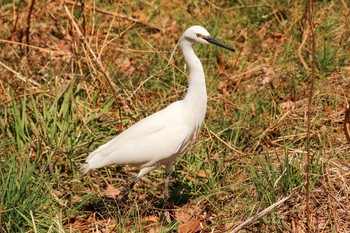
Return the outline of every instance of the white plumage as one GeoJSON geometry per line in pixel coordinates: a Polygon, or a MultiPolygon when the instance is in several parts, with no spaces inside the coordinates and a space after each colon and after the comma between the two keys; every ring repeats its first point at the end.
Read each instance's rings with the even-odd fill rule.
{"type": "Polygon", "coordinates": [[[169,178],[171,171],[171,167],[176,158],[183,153],[189,144],[198,134],[204,120],[207,106],[207,97],[204,72],[200,61],[194,52],[192,47],[194,43],[202,43],[206,44],[211,43],[225,48],[234,51],[233,49],[212,38],[207,31],[207,30],[200,26],[192,26],[185,31],[179,42],[187,65],[189,69],[189,87],[186,95],[184,99],[173,103],[164,109],[149,116],[141,120],[105,144],[101,146],[87,157],[86,163],[81,165],[81,170],[85,173],[91,170],[107,166],[111,164],[130,165],[140,167],[140,171],[135,180],[126,188],[126,192],[129,191],[140,178],[161,165],[166,165],[165,197],[168,197],[168,190],[169,178]]]}

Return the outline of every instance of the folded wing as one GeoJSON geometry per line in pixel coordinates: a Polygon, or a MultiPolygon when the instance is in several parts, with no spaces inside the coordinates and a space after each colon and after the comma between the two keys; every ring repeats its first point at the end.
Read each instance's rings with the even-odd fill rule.
{"type": "Polygon", "coordinates": [[[166,108],[140,121],[129,128],[116,137],[100,147],[89,155],[84,166],[82,164],[82,169],[85,173],[91,169],[98,168],[111,164],[127,164],[142,167],[149,166],[169,160],[174,155],[176,155],[181,152],[188,143],[192,136],[191,129],[187,122],[183,119],[181,100],[170,105],[166,108]]]}

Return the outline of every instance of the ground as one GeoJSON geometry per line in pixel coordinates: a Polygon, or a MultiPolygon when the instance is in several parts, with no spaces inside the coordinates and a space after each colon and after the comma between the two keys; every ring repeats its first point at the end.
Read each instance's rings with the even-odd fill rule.
{"type": "Polygon", "coordinates": [[[350,5],[345,1],[313,1],[312,21],[314,26],[315,52],[312,48],[312,29],[306,13],[306,2],[294,1],[151,1],[13,1],[5,0],[0,5],[0,105],[0,190],[0,226],[4,232],[231,232],[246,220],[274,204],[279,204],[265,215],[256,219],[239,232],[306,232],[308,220],[313,232],[350,232],[350,201],[349,143],[346,137],[345,113],[350,97],[350,73],[349,58],[350,34],[349,25],[350,5]],[[171,181],[170,200],[163,199],[164,171],[161,167],[143,178],[125,199],[121,194],[124,188],[136,175],[139,169],[126,166],[109,166],[84,175],[79,170],[79,166],[91,152],[139,120],[184,97],[187,89],[187,72],[180,49],[176,51],[172,64],[167,67],[168,59],[177,41],[185,29],[192,25],[202,25],[215,37],[236,49],[235,53],[213,46],[197,45],[195,50],[205,69],[208,97],[208,110],[201,134],[174,166],[171,181]],[[307,217],[307,142],[310,138],[310,200],[311,216],[307,217]],[[310,87],[313,73],[315,77],[314,94],[309,105],[310,87]],[[312,112],[310,120],[307,119],[309,106],[312,112]]]}

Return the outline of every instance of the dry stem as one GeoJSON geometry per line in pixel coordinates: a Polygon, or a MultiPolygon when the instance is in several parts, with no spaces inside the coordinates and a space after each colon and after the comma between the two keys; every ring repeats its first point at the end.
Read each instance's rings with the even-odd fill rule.
{"type": "Polygon", "coordinates": [[[347,108],[345,114],[344,127],[344,131],[348,142],[350,143],[350,106],[347,106],[347,108]]]}
{"type": "Polygon", "coordinates": [[[310,27],[312,44],[312,51],[311,76],[310,89],[308,101],[307,122],[307,168],[306,187],[306,191],[307,197],[306,201],[307,217],[307,232],[310,233],[311,231],[311,219],[312,215],[310,203],[310,183],[311,161],[311,147],[310,143],[311,137],[310,133],[311,129],[312,104],[313,99],[314,87],[315,77],[316,79],[315,61],[316,57],[315,52],[315,43],[316,45],[315,39],[313,19],[313,0],[308,0],[307,2],[306,13],[307,19],[310,27]]]}
{"type": "Polygon", "coordinates": [[[117,105],[119,114],[120,122],[122,122],[121,116],[120,115],[121,111],[120,106],[118,103],[118,100],[116,94],[116,89],[115,85],[113,85],[109,76],[105,71],[100,60],[96,55],[92,49],[82,33],[79,28],[68,9],[66,5],[64,7],[66,12],[69,17],[79,36],[82,40],[87,49],[90,56],[98,71],[102,74],[111,90],[113,94],[115,101],[115,102],[117,105]]]}
{"type": "Polygon", "coordinates": [[[245,227],[260,219],[271,211],[276,207],[280,205],[292,197],[292,194],[288,196],[273,204],[262,211],[251,217],[235,228],[229,233],[235,233],[239,231],[245,227]]]}

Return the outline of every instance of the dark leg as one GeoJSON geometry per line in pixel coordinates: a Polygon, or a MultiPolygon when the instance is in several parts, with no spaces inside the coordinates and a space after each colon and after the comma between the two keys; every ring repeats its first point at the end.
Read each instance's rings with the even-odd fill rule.
{"type": "Polygon", "coordinates": [[[142,177],[148,173],[156,168],[156,166],[152,166],[154,167],[150,167],[142,168],[136,178],[124,189],[123,194],[124,197],[127,197],[128,194],[131,189],[133,188],[137,181],[141,179],[141,177],[142,177]]]}
{"type": "Polygon", "coordinates": [[[123,196],[126,197],[131,189],[133,188],[136,183],[141,177],[137,177],[124,189],[123,194],[123,196]]]}
{"type": "Polygon", "coordinates": [[[165,169],[165,184],[164,195],[164,199],[166,200],[170,197],[169,192],[169,185],[170,181],[171,169],[173,163],[171,163],[167,165],[165,169]]]}

